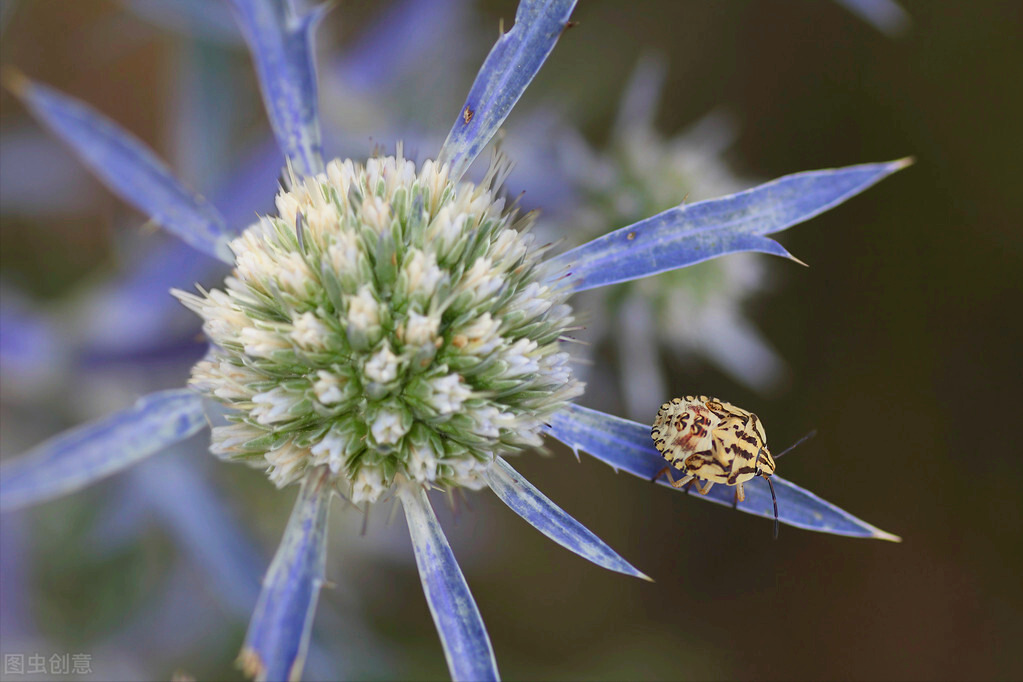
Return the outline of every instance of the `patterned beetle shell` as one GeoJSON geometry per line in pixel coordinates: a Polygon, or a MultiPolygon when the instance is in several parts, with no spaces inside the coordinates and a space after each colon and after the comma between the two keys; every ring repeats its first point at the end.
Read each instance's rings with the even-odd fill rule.
{"type": "Polygon", "coordinates": [[[758,417],[754,414],[723,401],[705,396],[687,396],[675,399],[662,405],[651,430],[651,435],[656,448],[669,464],[658,476],[666,471],[673,486],[680,487],[693,483],[701,494],[707,494],[715,482],[736,487],[736,502],[744,501],[743,483],[757,476],[769,477],[775,470],[775,463],[766,445],[766,435],[758,417]],[[670,476],[672,467],[683,473],[683,477],[677,481],[670,476]]]}

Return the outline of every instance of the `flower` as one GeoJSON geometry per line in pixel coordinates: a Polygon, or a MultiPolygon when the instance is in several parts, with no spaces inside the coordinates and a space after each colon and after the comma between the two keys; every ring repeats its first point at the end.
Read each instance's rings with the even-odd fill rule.
{"type": "MultiPolygon", "coordinates": [[[[253,57],[274,133],[288,160],[288,186],[278,195],[277,210],[234,236],[213,206],[184,187],[151,152],[93,110],[19,74],[8,74],[8,85],[41,121],[69,144],[109,187],[194,247],[234,267],[223,288],[176,295],[202,318],[212,349],[193,371],[189,388],[150,393],[128,409],[54,438],[0,468],[0,508],[15,508],[63,494],[106,476],[202,430],[220,411],[207,411],[209,398],[226,406],[228,424],[215,426],[212,451],[264,467],[277,486],[300,481],[300,492],[251,621],[239,662],[258,679],[299,678],[325,566],[328,510],[335,491],[366,505],[390,493],[402,502],[428,603],[454,679],[496,679],[496,662],[482,619],[427,498],[428,487],[488,487],[513,510],[557,542],[599,565],[635,577],[645,577],[515,472],[505,458],[550,436],[640,477],[652,478],[662,463],[649,438],[649,427],[574,405],[581,386],[572,376],[562,341],[571,329],[571,293],[641,278],[734,252],[755,251],[792,257],[767,236],[831,208],[907,164],[902,161],[796,174],[723,199],[676,207],[554,256],[534,247],[524,229],[530,220],[505,206],[498,191],[506,168],[497,161],[480,184],[462,179],[497,131],[566,28],[574,1],[523,0],[512,29],[491,50],[437,157],[416,167],[397,150],[393,157],[323,162],[310,38],[320,11],[299,13],[285,0],[234,0],[253,57]]],[[[833,533],[896,539],[774,476],[784,523],[833,533]]],[[[739,510],[773,517],[765,483],[754,479],[739,510]]],[[[706,499],[731,504],[731,493],[718,485],[706,499]]]]}
{"type": "Polygon", "coordinates": [[[399,479],[432,487],[480,487],[476,465],[539,443],[542,422],[582,391],[558,345],[573,323],[565,289],[545,283],[540,250],[533,247],[529,214],[520,218],[496,193],[497,164],[481,184],[451,182],[445,167],[428,160],[419,170],[398,151],[397,157],[370,158],[365,166],[334,160],[317,176],[291,179],[292,188],[277,195],[278,217],[263,218],[230,243],[237,265],[225,288],[195,295],[175,290],[174,294],[201,317],[214,349],[193,370],[192,386],[233,409],[232,425],[213,427],[213,452],[265,468],[278,487],[297,482],[307,471],[324,464],[353,503],[373,503],[399,479]],[[422,466],[421,452],[431,452],[430,466],[422,466]]]}
{"type": "MultiPolygon", "coordinates": [[[[619,342],[619,375],[625,404],[630,414],[646,416],[656,413],[665,392],[659,353],[662,344],[679,356],[702,355],[735,378],[764,393],[778,387],[786,366],[743,313],[743,304],[766,284],[763,263],[754,254],[737,254],[727,259],[719,259],[626,285],[623,290],[599,290],[601,308],[611,311],[608,319],[596,314],[588,322],[589,337],[619,342]],[[612,332],[623,325],[633,333],[622,337],[612,332]]],[[[590,239],[678,204],[679,196],[690,202],[731,194],[755,183],[737,176],[723,157],[734,137],[733,125],[722,112],[712,113],[686,131],[668,140],[655,129],[654,122],[666,73],[663,60],[648,55],[637,64],[619,108],[611,136],[605,148],[596,151],[571,127],[559,132],[556,158],[576,196],[576,203],[561,222],[581,239],[590,239]]]]}

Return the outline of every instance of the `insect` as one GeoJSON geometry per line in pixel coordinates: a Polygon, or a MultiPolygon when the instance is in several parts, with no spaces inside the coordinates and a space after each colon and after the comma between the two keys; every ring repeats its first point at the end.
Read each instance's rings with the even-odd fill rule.
{"type": "MultiPolygon", "coordinates": [[[[775,538],[778,532],[778,508],[774,487],[770,477],[775,471],[775,461],[766,445],[766,434],[757,415],[726,402],[705,396],[687,396],[662,404],[650,432],[655,447],[668,463],[652,480],[666,473],[672,486],[688,490],[694,484],[699,493],[706,495],[716,483],[735,487],[735,506],[745,499],[744,483],[757,476],[763,476],[771,489],[775,520],[775,538]],[[684,475],[676,481],[670,473],[673,467],[684,475]]],[[[795,444],[797,445],[812,436],[812,432],[795,444]]]]}

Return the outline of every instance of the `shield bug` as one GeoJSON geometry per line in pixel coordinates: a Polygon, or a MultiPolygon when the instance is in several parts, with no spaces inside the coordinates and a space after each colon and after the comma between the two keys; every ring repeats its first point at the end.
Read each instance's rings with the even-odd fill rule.
{"type": "MultiPolygon", "coordinates": [[[[778,528],[778,507],[771,476],[775,471],[775,462],[766,444],[766,434],[757,415],[726,402],[705,396],[687,396],[662,404],[651,430],[651,436],[658,451],[669,464],[654,476],[653,481],[666,473],[672,486],[688,490],[694,484],[699,493],[707,494],[715,483],[736,487],[734,507],[745,499],[743,484],[756,476],[764,476],[770,488],[774,507],[776,537],[778,528]],[[682,477],[675,481],[671,473],[673,468],[681,472],[682,477]]],[[[796,444],[811,436],[813,431],[796,444]]]]}

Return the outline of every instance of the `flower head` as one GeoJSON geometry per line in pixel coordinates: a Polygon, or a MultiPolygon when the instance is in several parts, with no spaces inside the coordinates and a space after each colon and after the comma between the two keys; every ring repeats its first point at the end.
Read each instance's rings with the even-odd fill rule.
{"type": "Polygon", "coordinates": [[[277,196],[278,215],[262,218],[229,244],[237,263],[224,288],[196,294],[174,293],[202,318],[213,349],[193,370],[192,386],[233,409],[232,425],[213,428],[213,448],[218,455],[265,467],[278,487],[298,480],[311,467],[326,465],[353,502],[373,502],[399,477],[427,485],[480,487],[476,469],[485,468],[497,457],[537,443],[544,419],[582,392],[558,343],[573,321],[565,289],[544,282],[545,269],[528,230],[532,215],[519,216],[497,193],[498,164],[479,185],[450,180],[447,168],[428,160],[418,169],[399,149],[396,156],[370,159],[365,165],[335,159],[317,176],[297,177],[277,196]]]}
{"type": "MultiPolygon", "coordinates": [[[[633,331],[626,337],[616,334],[617,324],[603,324],[598,316],[589,331],[619,345],[620,374],[624,400],[629,412],[644,416],[655,413],[666,392],[663,365],[659,360],[662,345],[683,356],[702,355],[739,380],[764,393],[776,388],[785,374],[785,365],[747,317],[744,309],[750,298],[765,289],[766,263],[752,254],[738,254],[629,284],[625,292],[603,290],[605,306],[612,311],[612,319],[633,331]]],[[[680,197],[690,203],[733,193],[756,183],[737,174],[726,161],[725,154],[735,138],[735,126],[723,112],[710,113],[688,130],[668,139],[656,129],[655,120],[667,70],[662,61],[649,55],[637,64],[621,102],[612,134],[605,149],[593,150],[577,132],[563,131],[557,160],[579,201],[564,221],[578,235],[590,239],[678,204],[680,197]]]]}

